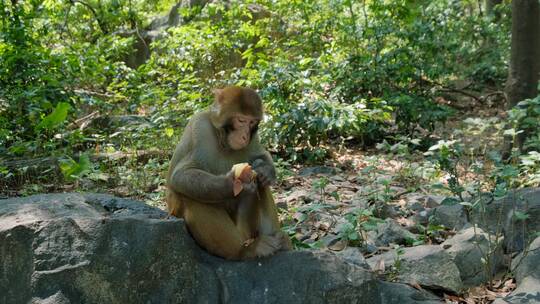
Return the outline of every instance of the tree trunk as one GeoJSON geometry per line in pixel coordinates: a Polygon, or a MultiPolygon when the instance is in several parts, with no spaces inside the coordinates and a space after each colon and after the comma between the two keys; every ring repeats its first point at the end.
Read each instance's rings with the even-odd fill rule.
{"type": "MultiPolygon", "coordinates": [[[[540,2],[537,0],[513,0],[512,5],[512,26],[511,53],[509,73],[506,85],[506,92],[509,110],[519,102],[525,99],[536,97],[538,93],[537,87],[540,76],[540,2]]],[[[527,135],[525,131],[517,136],[514,146],[522,150],[523,142],[527,135]]],[[[504,153],[509,153],[512,146],[512,142],[506,139],[504,153]]]]}

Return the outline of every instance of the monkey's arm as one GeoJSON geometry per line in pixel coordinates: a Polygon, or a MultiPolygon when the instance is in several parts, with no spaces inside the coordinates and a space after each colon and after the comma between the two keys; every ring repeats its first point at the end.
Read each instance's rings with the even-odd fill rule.
{"type": "Polygon", "coordinates": [[[168,182],[171,189],[188,197],[195,200],[206,203],[217,203],[232,199],[234,197],[233,192],[233,188],[232,177],[228,175],[214,175],[199,169],[193,168],[185,169],[179,164],[172,173],[168,182]]]}
{"type": "Polygon", "coordinates": [[[172,158],[167,180],[169,188],[194,200],[207,203],[216,203],[233,198],[233,186],[232,177],[228,175],[215,175],[208,172],[204,164],[219,159],[218,151],[215,147],[217,144],[217,140],[211,125],[204,113],[194,115],[188,124],[172,158]]]}

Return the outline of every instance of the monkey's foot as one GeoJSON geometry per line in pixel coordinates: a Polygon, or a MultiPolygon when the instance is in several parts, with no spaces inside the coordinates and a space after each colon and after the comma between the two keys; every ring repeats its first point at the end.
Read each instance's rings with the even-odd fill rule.
{"type": "Polygon", "coordinates": [[[273,254],[280,249],[282,243],[282,239],[279,237],[274,236],[270,235],[260,235],[256,241],[253,245],[253,246],[257,246],[255,248],[255,255],[258,257],[263,257],[268,256],[273,254]]]}
{"type": "Polygon", "coordinates": [[[246,247],[250,246],[251,244],[255,242],[255,238],[249,238],[251,239],[246,239],[248,240],[244,241],[243,246],[246,247]]]}

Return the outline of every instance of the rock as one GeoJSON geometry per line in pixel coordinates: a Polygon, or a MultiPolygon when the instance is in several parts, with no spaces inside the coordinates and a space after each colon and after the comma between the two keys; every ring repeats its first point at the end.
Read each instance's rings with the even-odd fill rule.
{"type": "Polygon", "coordinates": [[[416,211],[420,211],[429,208],[434,208],[440,206],[441,202],[444,200],[445,196],[433,195],[427,195],[419,193],[411,193],[404,195],[406,202],[406,208],[410,210],[416,211]]]}
{"type": "Polygon", "coordinates": [[[488,253],[491,252],[489,260],[491,265],[491,274],[495,274],[499,270],[503,269],[503,255],[502,244],[495,244],[493,239],[490,247],[488,240],[490,236],[478,227],[475,234],[475,228],[472,227],[461,231],[452,238],[445,241],[441,245],[452,257],[455,263],[459,269],[461,278],[465,287],[470,287],[479,285],[485,282],[489,279],[486,266],[482,260],[487,258],[488,253]]]}
{"type": "Polygon", "coordinates": [[[396,218],[399,214],[397,210],[397,207],[391,204],[387,203],[382,203],[381,206],[377,206],[374,211],[374,215],[377,217],[384,219],[389,218],[396,218]]]}
{"type": "Polygon", "coordinates": [[[366,245],[362,247],[362,250],[367,253],[370,254],[374,253],[378,251],[378,248],[374,245],[369,243],[367,244],[366,245]]]}
{"type": "Polygon", "coordinates": [[[349,208],[352,210],[358,209],[358,208],[362,209],[366,209],[369,208],[369,201],[366,197],[365,194],[359,191],[355,193],[351,199],[351,205],[349,208]]]}
{"type": "Polygon", "coordinates": [[[518,284],[522,281],[527,277],[532,276],[540,281],[540,236],[533,241],[527,250],[526,254],[522,253],[515,258],[512,263],[512,269],[514,269],[516,280],[518,284]]]}
{"type": "Polygon", "coordinates": [[[333,167],[323,166],[315,166],[313,167],[305,167],[300,169],[298,173],[299,176],[306,176],[318,174],[329,175],[338,173],[338,169],[333,167]]]}
{"type": "Polygon", "coordinates": [[[128,67],[135,69],[146,62],[150,58],[151,52],[150,45],[160,33],[156,31],[155,32],[145,31],[138,33],[137,34],[137,30],[132,30],[124,32],[121,36],[133,37],[132,51],[125,54],[123,60],[128,67]]]}
{"type": "Polygon", "coordinates": [[[410,245],[417,239],[417,236],[406,229],[391,219],[387,219],[384,223],[377,225],[377,234],[374,240],[376,245],[381,246],[388,246],[389,244],[410,245]]]}
{"type": "Polygon", "coordinates": [[[0,303],[239,303],[416,303],[412,297],[420,294],[405,287],[386,290],[393,286],[379,281],[367,270],[344,261],[331,253],[318,251],[296,251],[279,253],[269,258],[240,262],[226,261],[208,254],[197,246],[186,230],[183,220],[166,217],[165,212],[139,202],[106,195],[72,193],[40,195],[3,200],[0,205],[0,303]],[[386,294],[403,295],[399,300],[386,294]]]}
{"type": "Polygon", "coordinates": [[[467,220],[465,211],[463,206],[459,204],[453,205],[442,205],[433,209],[432,216],[433,214],[433,223],[445,226],[446,228],[459,230],[465,226],[468,222],[467,220]]]}
{"type": "Polygon", "coordinates": [[[517,283],[517,288],[509,295],[502,299],[498,299],[493,303],[540,303],[540,237],[537,237],[531,244],[526,254],[520,253],[512,262],[512,267],[517,283]]]}
{"type": "Polygon", "coordinates": [[[329,247],[337,243],[337,242],[341,241],[341,236],[335,234],[329,233],[328,233],[319,240],[324,244],[325,247],[329,247]]]}
{"type": "Polygon", "coordinates": [[[511,294],[506,297],[502,299],[498,299],[493,303],[500,303],[523,304],[521,303],[530,304],[535,304],[540,303],[540,280],[533,277],[528,277],[523,280],[511,294]]]}
{"type": "Polygon", "coordinates": [[[522,189],[508,195],[502,199],[493,201],[492,203],[486,205],[486,211],[484,216],[475,212],[473,215],[473,220],[479,223],[480,226],[494,232],[503,230],[504,236],[504,241],[506,252],[513,252],[520,251],[532,240],[534,232],[540,231],[540,188],[529,188],[527,189],[522,189]],[[527,220],[520,220],[515,216],[516,212],[520,212],[528,214],[527,220]],[[502,225],[502,230],[499,226],[502,225]]]}
{"type": "Polygon", "coordinates": [[[417,225],[424,225],[424,226],[429,224],[429,220],[430,214],[427,210],[422,210],[418,212],[412,217],[412,221],[417,225]]]}
{"type": "Polygon", "coordinates": [[[424,198],[424,206],[428,208],[434,208],[440,206],[442,202],[446,197],[445,196],[435,195],[426,195],[424,198]]]}
{"type": "Polygon", "coordinates": [[[365,260],[364,256],[363,256],[360,248],[356,247],[348,247],[341,251],[335,252],[335,254],[346,262],[360,267],[368,270],[372,269],[370,267],[365,260]]]}
{"type": "Polygon", "coordinates": [[[426,304],[440,304],[441,300],[436,296],[425,290],[418,290],[412,287],[405,284],[386,282],[381,282],[378,289],[380,294],[378,295],[381,299],[381,304],[391,303],[408,304],[413,304],[417,303],[426,304]]]}
{"type": "Polygon", "coordinates": [[[395,270],[398,282],[407,283],[417,283],[422,286],[432,289],[442,289],[458,293],[462,290],[463,287],[459,270],[453,261],[451,256],[447,253],[438,245],[423,245],[415,247],[404,248],[402,256],[398,256],[395,250],[385,253],[385,254],[367,259],[367,262],[373,270],[382,259],[387,270],[391,266],[397,267],[395,270]]]}
{"type": "MultiPolygon", "coordinates": [[[[368,292],[377,286],[377,282],[367,270],[345,263],[332,254],[314,251],[297,251],[277,255],[271,258],[267,259],[239,263],[231,262],[224,262],[220,259],[208,256],[210,264],[214,265],[217,279],[216,285],[212,288],[221,298],[215,302],[234,303],[347,303],[351,302],[364,303],[372,303],[379,300],[368,297],[368,292]]],[[[200,290],[200,294],[205,294],[204,290],[200,290]]]]}

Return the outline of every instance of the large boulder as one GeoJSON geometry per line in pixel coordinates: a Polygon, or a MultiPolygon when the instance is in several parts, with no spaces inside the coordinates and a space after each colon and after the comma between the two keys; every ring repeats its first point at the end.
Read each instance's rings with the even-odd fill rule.
{"type": "Polygon", "coordinates": [[[414,247],[404,248],[401,254],[394,250],[390,251],[381,255],[372,257],[367,259],[367,263],[374,269],[378,269],[381,264],[385,265],[385,269],[391,269],[398,281],[404,283],[415,285],[417,284],[430,289],[439,289],[451,291],[458,294],[463,288],[459,270],[450,255],[443,250],[443,248],[437,245],[422,245],[414,247]]]}
{"type": "Polygon", "coordinates": [[[507,303],[540,303],[540,237],[537,237],[526,251],[518,255],[512,262],[512,268],[516,278],[517,288],[509,295],[503,299],[497,299],[494,303],[498,304],[507,303]]]}
{"type": "MultiPolygon", "coordinates": [[[[474,224],[493,234],[503,234],[504,238],[504,247],[507,252],[520,252],[534,237],[535,233],[540,231],[540,188],[527,188],[513,191],[501,199],[492,200],[489,196],[483,195],[480,199],[481,203],[470,212],[470,220],[467,219],[465,207],[460,204],[446,205],[442,205],[432,209],[429,215],[432,217],[433,223],[443,225],[448,228],[459,230],[469,227],[474,224]]],[[[422,218],[416,217],[417,222],[421,222],[422,218]]]]}
{"type": "Polygon", "coordinates": [[[283,252],[269,258],[242,262],[231,262],[210,255],[199,248],[189,235],[182,220],[170,218],[162,211],[139,202],[106,195],[73,193],[40,195],[0,201],[0,303],[300,303],[437,303],[433,296],[405,285],[385,283],[378,280],[367,270],[341,259],[332,253],[317,251],[301,251],[283,252]]]}
{"type": "Polygon", "coordinates": [[[496,242],[495,238],[491,237],[480,228],[471,227],[461,231],[452,238],[447,240],[440,245],[447,251],[453,259],[460,271],[460,275],[465,287],[470,287],[479,285],[486,282],[493,275],[498,271],[504,268],[503,261],[503,257],[502,244],[496,242]]]}
{"type": "Polygon", "coordinates": [[[504,244],[507,252],[515,252],[522,251],[528,243],[532,241],[536,232],[540,232],[540,188],[527,188],[525,189],[517,190],[510,193],[505,197],[499,200],[495,200],[490,203],[486,204],[485,214],[481,214],[477,211],[474,212],[472,221],[493,232],[503,231],[504,235],[504,244]],[[521,217],[522,214],[527,214],[526,218],[521,217]]]}

